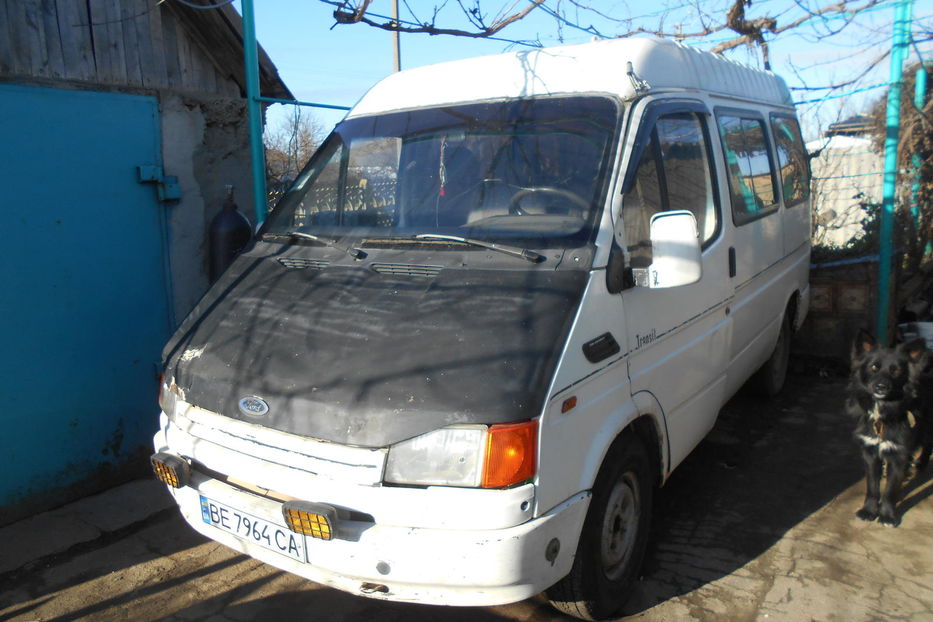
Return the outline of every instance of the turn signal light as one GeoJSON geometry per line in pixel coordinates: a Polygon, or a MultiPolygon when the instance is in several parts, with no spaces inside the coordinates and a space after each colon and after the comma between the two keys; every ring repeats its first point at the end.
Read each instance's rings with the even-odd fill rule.
{"type": "Polygon", "coordinates": [[[174,488],[180,488],[188,484],[190,473],[190,466],[187,461],[177,456],[163,452],[159,452],[151,456],[150,462],[157,479],[174,488]]]}
{"type": "Polygon", "coordinates": [[[291,531],[324,540],[334,539],[337,521],[336,509],[328,505],[298,501],[290,501],[283,504],[282,512],[287,526],[291,531]]]}
{"type": "Polygon", "coordinates": [[[517,424],[499,424],[490,426],[487,435],[487,447],[482,482],[483,488],[501,488],[529,480],[536,474],[537,419],[517,424]]]}

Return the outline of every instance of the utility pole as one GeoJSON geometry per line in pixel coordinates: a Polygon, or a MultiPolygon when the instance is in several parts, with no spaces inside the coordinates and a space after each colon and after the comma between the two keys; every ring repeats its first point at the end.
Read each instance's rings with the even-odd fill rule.
{"type": "Polygon", "coordinates": [[[895,215],[895,205],[897,174],[897,151],[898,151],[903,64],[908,52],[912,17],[913,0],[901,0],[896,4],[891,55],[890,84],[887,102],[883,193],[880,226],[880,235],[877,314],[875,335],[883,342],[889,342],[889,309],[891,305],[891,297],[893,265],[892,260],[893,249],[892,238],[895,215]]]}
{"type": "Polygon", "coordinates": [[[262,113],[260,99],[260,88],[257,44],[255,30],[255,17],[253,0],[242,0],[243,39],[247,113],[249,130],[252,182],[256,228],[265,221],[266,213],[266,204],[265,165],[263,141],[262,113]]]}
{"type": "MultiPolygon", "coordinates": [[[[920,178],[921,158],[917,153],[912,156],[912,164],[914,179],[911,190],[911,199],[912,213],[915,225],[918,229],[921,225],[921,216],[919,208],[918,199],[920,184],[920,178]]],[[[921,111],[924,109],[926,102],[927,78],[928,72],[924,61],[920,58],[920,64],[915,74],[914,103],[915,107],[921,111]]],[[[924,254],[929,250],[925,249],[924,254]]]]}
{"type": "MultiPolygon", "coordinates": [[[[398,73],[401,69],[400,37],[399,30],[395,30],[393,33],[394,71],[398,73]]],[[[398,0],[393,0],[393,11],[392,15],[394,24],[397,26],[399,25],[399,17],[398,0]]]]}

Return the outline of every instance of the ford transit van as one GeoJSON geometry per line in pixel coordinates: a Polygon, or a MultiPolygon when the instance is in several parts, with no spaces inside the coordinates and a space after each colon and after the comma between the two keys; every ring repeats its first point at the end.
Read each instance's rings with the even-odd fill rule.
{"type": "Polygon", "coordinates": [[[808,164],[789,92],[782,79],[667,40],[640,38],[519,52],[423,67],[394,74],[373,87],[326,139],[245,250],[203,298],[166,347],[153,466],[194,529],[243,553],[328,586],[379,599],[450,605],[492,605],[517,601],[544,591],[556,607],[583,619],[599,619],[617,612],[643,561],[655,492],[711,428],[722,405],[747,381],[774,395],[784,382],[791,335],[807,314],[810,223],[808,164]]]}

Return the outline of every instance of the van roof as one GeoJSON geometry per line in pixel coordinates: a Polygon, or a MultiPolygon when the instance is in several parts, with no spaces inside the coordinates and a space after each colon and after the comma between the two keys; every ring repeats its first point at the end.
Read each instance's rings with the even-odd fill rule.
{"type": "Polygon", "coordinates": [[[520,51],[424,66],[390,75],[367,92],[349,113],[350,117],[389,111],[463,102],[573,93],[607,93],[626,99],[636,97],[636,91],[626,71],[627,62],[631,62],[638,77],[647,82],[652,92],[666,90],[697,90],[742,98],[778,106],[793,106],[790,94],[784,80],[773,73],[757,70],[708,52],[704,52],[674,41],[647,37],[603,40],[590,43],[520,51]]]}

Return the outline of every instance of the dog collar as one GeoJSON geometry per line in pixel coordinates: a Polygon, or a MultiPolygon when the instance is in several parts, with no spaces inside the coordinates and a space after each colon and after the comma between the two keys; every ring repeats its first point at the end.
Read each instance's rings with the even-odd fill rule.
{"type": "MultiPolygon", "coordinates": [[[[883,438],[884,427],[884,423],[880,416],[880,409],[877,403],[869,414],[870,420],[874,434],[879,438],[883,438]]],[[[906,411],[906,417],[908,425],[912,429],[917,427],[917,418],[912,411],[906,411]]]]}

